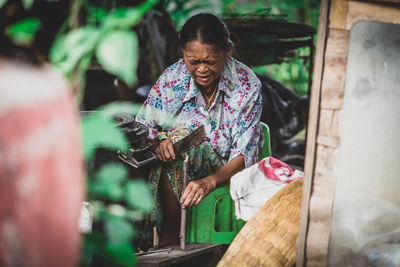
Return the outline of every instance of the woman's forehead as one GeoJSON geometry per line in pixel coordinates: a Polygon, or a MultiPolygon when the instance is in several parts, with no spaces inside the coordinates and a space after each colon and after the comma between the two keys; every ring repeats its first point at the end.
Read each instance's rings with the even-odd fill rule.
{"type": "Polygon", "coordinates": [[[201,42],[198,40],[193,40],[195,41],[188,42],[183,52],[187,57],[191,57],[212,58],[217,58],[224,55],[224,52],[218,46],[209,44],[205,44],[201,42]]]}

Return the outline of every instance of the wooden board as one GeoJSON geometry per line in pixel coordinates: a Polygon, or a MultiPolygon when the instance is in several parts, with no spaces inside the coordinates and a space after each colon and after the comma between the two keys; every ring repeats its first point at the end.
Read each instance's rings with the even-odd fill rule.
{"type": "Polygon", "coordinates": [[[348,6],[348,14],[346,22],[346,29],[350,30],[355,23],[359,21],[378,21],[382,22],[400,24],[400,4],[378,3],[365,2],[353,1],[349,1],[348,6]]]}
{"type": "Polygon", "coordinates": [[[330,8],[329,16],[330,22],[329,28],[334,29],[334,28],[339,29],[346,29],[346,18],[348,6],[348,0],[332,0],[330,8]]]}
{"type": "Polygon", "coordinates": [[[315,155],[317,132],[319,117],[319,112],[320,92],[322,80],[324,61],[327,33],[328,12],[330,3],[329,0],[322,0],[321,4],[316,51],[314,66],[312,89],[307,133],[307,140],[305,164],[305,175],[303,189],[303,193],[301,208],[299,229],[296,260],[296,266],[299,267],[305,265],[305,248],[308,224],[309,208],[309,198],[311,194],[315,155]]]}
{"type": "Polygon", "coordinates": [[[222,256],[223,246],[222,244],[210,244],[190,243],[186,243],[186,250],[180,250],[179,246],[173,246],[164,248],[158,252],[148,254],[140,255],[138,257],[138,262],[137,266],[142,267],[150,267],[173,266],[189,266],[193,267],[200,266],[215,266],[219,260],[222,256]]]}

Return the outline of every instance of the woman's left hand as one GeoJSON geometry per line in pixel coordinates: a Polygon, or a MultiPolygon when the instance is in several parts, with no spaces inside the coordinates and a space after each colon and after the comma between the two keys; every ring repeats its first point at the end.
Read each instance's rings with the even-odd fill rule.
{"type": "Polygon", "coordinates": [[[183,208],[190,207],[194,205],[198,205],[208,194],[215,190],[216,186],[216,182],[209,176],[207,177],[202,179],[189,182],[181,197],[180,202],[183,208]]]}

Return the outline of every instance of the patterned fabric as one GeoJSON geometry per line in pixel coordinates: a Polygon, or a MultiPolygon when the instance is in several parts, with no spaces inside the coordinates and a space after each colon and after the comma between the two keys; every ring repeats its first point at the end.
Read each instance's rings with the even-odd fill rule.
{"type": "MultiPolygon", "coordinates": [[[[188,182],[204,178],[210,175],[223,166],[223,164],[219,157],[214,151],[208,140],[199,145],[192,148],[188,152],[178,155],[175,161],[171,163],[163,163],[152,169],[149,179],[150,188],[154,199],[155,207],[152,212],[151,217],[152,225],[156,225],[159,229],[162,216],[162,212],[159,199],[157,192],[161,174],[162,171],[167,176],[173,192],[176,198],[179,200],[182,194],[183,180],[183,162],[187,155],[189,155],[189,165],[187,177],[188,182]]],[[[177,141],[187,136],[190,132],[186,130],[179,130],[173,133],[177,141]]]]}
{"type": "Polygon", "coordinates": [[[258,162],[258,155],[263,145],[263,137],[259,122],[262,109],[261,100],[261,84],[255,74],[246,66],[240,62],[230,57],[226,60],[223,72],[220,79],[216,96],[208,110],[203,97],[197,87],[182,59],[165,70],[151,90],[148,97],[136,118],[137,121],[142,123],[150,128],[150,138],[156,138],[160,132],[172,133],[178,129],[183,128],[192,131],[205,124],[206,135],[211,146],[225,164],[232,159],[243,154],[246,167],[258,162]],[[174,116],[175,120],[171,127],[166,127],[159,114],[174,116]]]}

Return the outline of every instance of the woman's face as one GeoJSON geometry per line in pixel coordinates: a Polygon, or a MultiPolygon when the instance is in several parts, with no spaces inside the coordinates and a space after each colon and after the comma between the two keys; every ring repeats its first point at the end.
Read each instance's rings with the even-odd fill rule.
{"type": "Polygon", "coordinates": [[[199,39],[186,43],[186,47],[183,51],[185,65],[186,65],[192,77],[196,82],[199,85],[206,90],[212,90],[214,86],[218,83],[220,77],[223,70],[224,64],[228,54],[217,46],[202,43],[199,39]]]}

